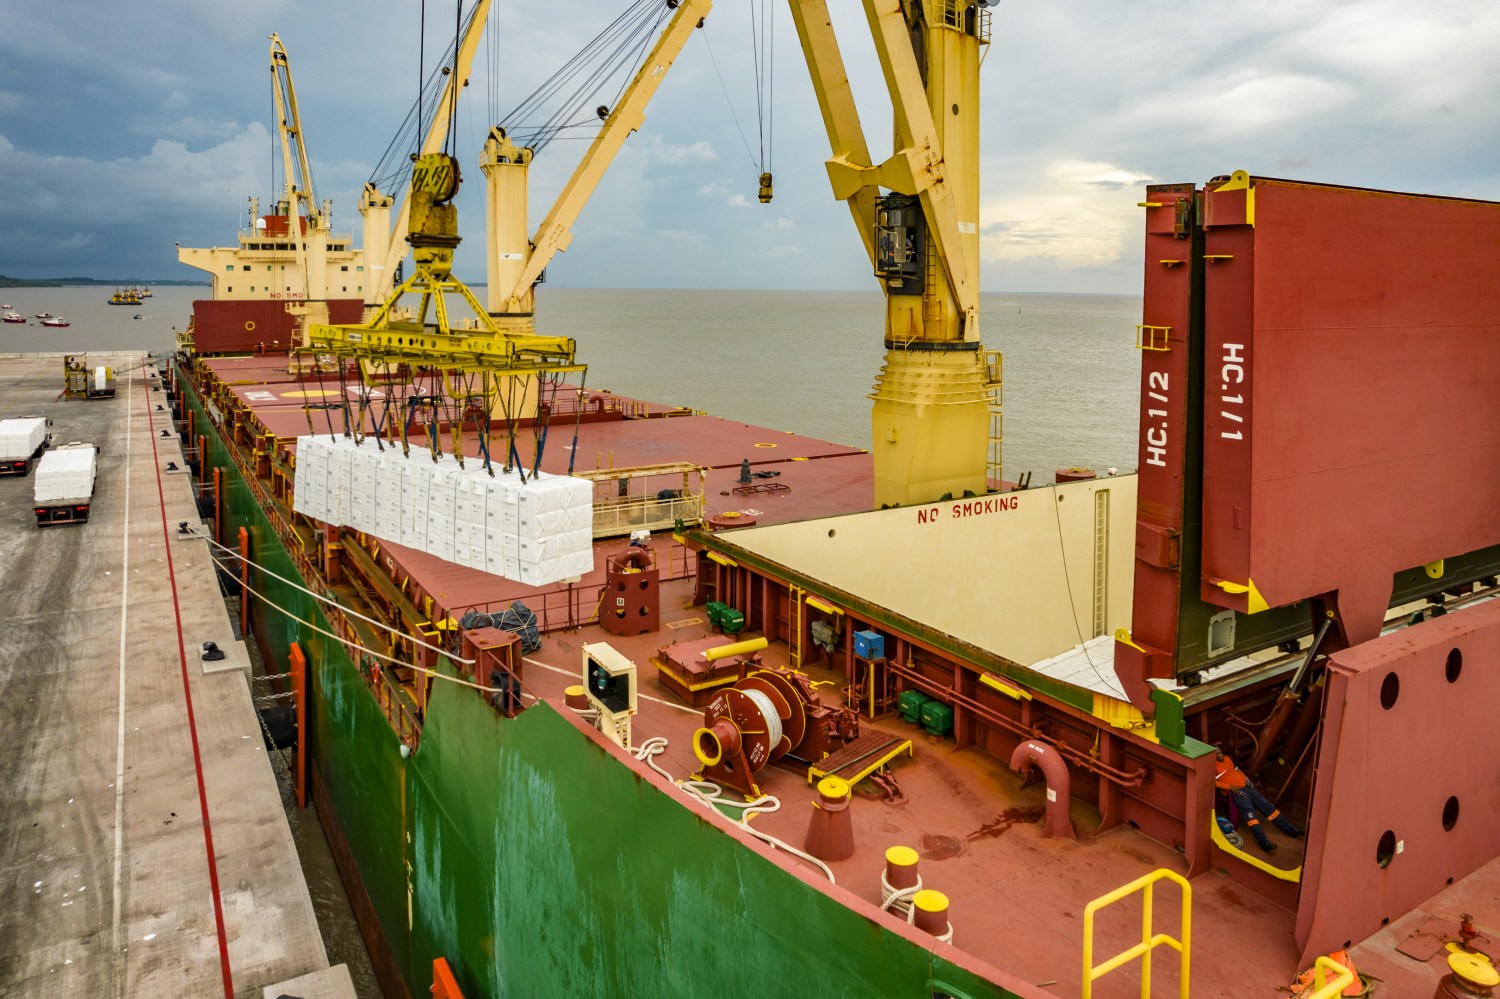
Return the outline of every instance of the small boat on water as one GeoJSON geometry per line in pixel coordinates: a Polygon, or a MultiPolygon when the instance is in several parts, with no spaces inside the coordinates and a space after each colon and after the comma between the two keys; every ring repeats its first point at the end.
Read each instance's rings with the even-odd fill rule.
{"type": "Polygon", "coordinates": [[[59,316],[49,316],[42,320],[40,325],[48,327],[66,327],[70,326],[70,322],[59,316]]]}
{"type": "Polygon", "coordinates": [[[132,316],[132,320],[140,320],[143,318],[141,314],[137,313],[132,316]]]}
{"type": "Polygon", "coordinates": [[[3,316],[4,323],[23,323],[27,322],[25,317],[12,311],[6,311],[3,316]]]}
{"type": "Polygon", "coordinates": [[[50,319],[55,318],[52,314],[47,312],[42,312],[44,313],[36,314],[35,318],[42,320],[46,320],[50,319]]]}
{"type": "Polygon", "coordinates": [[[140,304],[141,298],[137,290],[132,288],[127,288],[123,292],[117,288],[111,298],[107,300],[109,305],[125,305],[140,304]]]}

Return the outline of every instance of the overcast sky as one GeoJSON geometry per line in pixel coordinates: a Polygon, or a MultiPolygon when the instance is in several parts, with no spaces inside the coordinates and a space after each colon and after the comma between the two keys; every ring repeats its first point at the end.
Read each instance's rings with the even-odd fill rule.
{"type": "MultiPolygon", "coordinates": [[[[1240,3],[1005,0],[993,9],[993,38],[982,69],[982,282],[986,291],[1140,292],[1140,209],[1145,183],[1195,181],[1243,168],[1262,175],[1500,200],[1500,5],[1491,0],[1296,0],[1240,3]]],[[[318,197],[333,199],[336,231],[359,231],[356,197],[415,97],[421,2],[314,3],[268,0],[245,4],[166,0],[141,5],[82,0],[0,0],[0,275],[190,279],[197,273],[176,263],[174,245],[232,245],[250,195],[270,203],[275,147],[266,35],[278,31],[290,53],[318,197]]],[[[832,198],[822,164],[829,150],[786,6],[774,4],[774,203],[756,203],[757,132],[749,18],[763,0],[721,0],[665,81],[653,105],[577,224],[574,243],[548,270],[551,284],[581,287],[874,288],[847,211],[832,198]]],[[[626,0],[520,4],[499,0],[500,110],[507,111],[627,6],[626,0]]],[[[483,281],[482,189],[474,158],[490,123],[486,59],[481,55],[460,113],[464,233],[459,276],[483,281]]],[[[874,154],[889,153],[889,112],[855,0],[830,0],[874,154]]],[[[533,168],[533,229],[586,143],[557,140],[533,168]]],[[[429,70],[453,24],[451,0],[426,0],[429,70]]]]}

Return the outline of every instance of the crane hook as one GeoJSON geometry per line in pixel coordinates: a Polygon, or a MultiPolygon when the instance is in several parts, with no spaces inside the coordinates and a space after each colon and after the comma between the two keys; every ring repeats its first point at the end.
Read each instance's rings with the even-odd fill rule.
{"type": "Polygon", "coordinates": [[[771,203],[773,195],[772,172],[762,172],[759,177],[759,190],[758,195],[759,201],[763,204],[771,203]]]}

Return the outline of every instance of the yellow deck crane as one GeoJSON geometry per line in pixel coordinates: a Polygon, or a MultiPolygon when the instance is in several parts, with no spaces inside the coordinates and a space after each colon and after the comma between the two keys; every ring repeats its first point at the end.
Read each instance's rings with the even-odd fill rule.
{"type": "Polygon", "coordinates": [[[833,152],[826,164],[835,197],[847,203],[886,299],[885,362],[872,394],[872,436],[877,506],[909,505],[986,492],[1000,473],[1000,352],[985,351],[980,340],[978,297],[978,71],[982,47],[989,43],[989,0],[862,0],[893,111],[894,153],[884,163],[872,164],[826,0],[788,0],[833,152]]]}
{"type": "MultiPolygon", "coordinates": [[[[287,51],[278,34],[269,35],[273,90],[285,180],[285,209],[290,239],[295,249],[296,269],[303,276],[305,296],[301,302],[288,305],[287,311],[300,319],[297,327],[302,331],[309,323],[326,322],[328,318],[327,293],[327,254],[331,225],[331,205],[327,202],[317,203],[287,51]]],[[[305,335],[299,334],[297,344],[305,345],[305,335]]]]}
{"type": "MultiPolygon", "coordinates": [[[[433,422],[448,422],[454,429],[481,412],[486,425],[491,418],[503,419],[513,437],[504,462],[510,465],[516,422],[556,396],[563,375],[583,371],[572,339],[539,335],[534,330],[532,288],[551,257],[570,243],[571,227],[627,136],[642,124],[645,107],[688,38],[712,7],[711,0],[680,0],[666,5],[672,12],[654,46],[614,106],[600,115],[603,125],[534,238],[526,237],[527,172],[532,150],[513,144],[501,129],[493,129],[480,163],[489,180],[489,310],[482,306],[467,287],[452,274],[453,251],[458,244],[457,213],[452,201],[460,183],[458,162],[436,149],[447,127],[457,89],[463,87],[489,0],[480,0],[458,45],[440,109],[414,162],[408,196],[397,216],[408,218],[406,240],[413,252],[413,272],[361,325],[306,324],[303,357],[356,360],[362,377],[383,379],[387,397],[399,391],[400,371],[440,374],[443,392],[423,394],[433,422]],[[402,300],[413,293],[420,298],[415,310],[402,306],[402,300]],[[450,418],[439,421],[437,409],[448,408],[450,418]]],[[[390,201],[368,184],[360,207],[380,218],[390,201]]],[[[393,274],[406,248],[393,240],[382,275],[393,274]]],[[[367,388],[358,393],[363,408],[373,396],[367,388]]],[[[456,428],[452,450],[460,454],[456,428]]]]}

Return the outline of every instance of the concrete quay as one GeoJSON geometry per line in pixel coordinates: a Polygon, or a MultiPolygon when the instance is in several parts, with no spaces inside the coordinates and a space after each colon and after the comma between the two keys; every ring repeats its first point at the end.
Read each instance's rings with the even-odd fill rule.
{"type": "Polygon", "coordinates": [[[330,969],[251,698],[247,656],[236,640],[203,542],[177,539],[177,523],[198,521],[189,477],[164,471],[169,461],[185,467],[164,393],[142,354],[88,354],[88,365],[112,364],[118,376],[114,399],[62,400],[62,354],[0,355],[0,417],[43,414],[53,420],[54,443],[89,441],[100,445],[96,490],[88,524],[37,528],[32,510],[32,476],[0,478],[0,683],[7,694],[0,706],[7,747],[0,781],[0,996],[354,996],[344,966],[330,969]],[[228,655],[221,663],[200,661],[204,641],[215,641],[228,655]]]}

